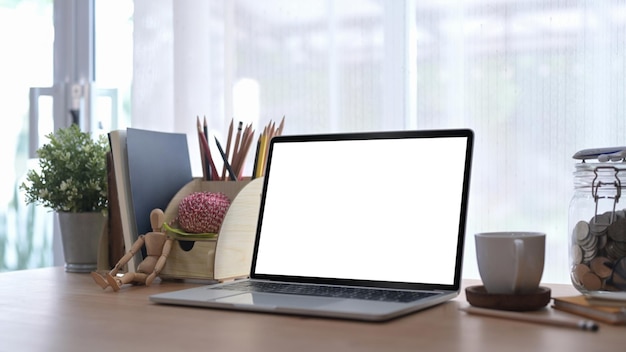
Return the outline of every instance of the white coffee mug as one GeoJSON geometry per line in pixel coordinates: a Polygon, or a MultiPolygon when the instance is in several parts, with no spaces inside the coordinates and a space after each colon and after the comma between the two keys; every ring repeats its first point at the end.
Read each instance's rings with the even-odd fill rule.
{"type": "Polygon", "coordinates": [[[543,273],[545,252],[545,234],[537,232],[489,232],[476,234],[475,238],[478,266],[480,275],[487,292],[494,294],[516,294],[531,293],[537,290],[543,273]]]}

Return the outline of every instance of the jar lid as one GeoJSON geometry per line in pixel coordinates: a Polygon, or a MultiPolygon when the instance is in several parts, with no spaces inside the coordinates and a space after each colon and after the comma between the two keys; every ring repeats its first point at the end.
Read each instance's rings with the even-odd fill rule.
{"type": "Polygon", "coordinates": [[[626,147],[612,147],[610,148],[604,148],[584,149],[577,152],[573,156],[573,158],[580,161],[574,165],[574,188],[591,188],[595,185],[615,183],[615,187],[622,188],[626,188],[626,147]]]}
{"type": "Polygon", "coordinates": [[[620,161],[625,161],[626,155],[626,146],[619,146],[617,147],[610,147],[598,148],[584,149],[577,152],[573,155],[573,158],[585,162],[588,160],[598,160],[599,162],[620,161]]]}
{"type": "Polygon", "coordinates": [[[626,169],[626,162],[581,162],[574,165],[575,169],[575,173],[578,172],[593,172],[597,170],[608,170],[615,169],[621,172],[626,169]]]}

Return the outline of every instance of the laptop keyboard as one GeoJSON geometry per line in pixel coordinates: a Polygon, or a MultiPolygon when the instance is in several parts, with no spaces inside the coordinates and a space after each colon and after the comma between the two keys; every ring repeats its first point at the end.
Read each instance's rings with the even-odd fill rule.
{"type": "Polygon", "coordinates": [[[255,292],[289,294],[341,298],[347,298],[378,301],[407,303],[435,295],[437,293],[427,292],[403,291],[398,290],[361,288],[323,285],[310,285],[287,283],[264,282],[254,281],[242,281],[232,283],[228,285],[215,287],[214,289],[222,289],[235,290],[247,292],[255,292]]]}

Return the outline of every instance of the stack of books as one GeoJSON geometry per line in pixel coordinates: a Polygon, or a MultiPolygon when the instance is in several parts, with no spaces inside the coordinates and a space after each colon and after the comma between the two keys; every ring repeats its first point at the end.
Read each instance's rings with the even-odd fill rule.
{"type": "Polygon", "coordinates": [[[589,298],[583,295],[578,295],[574,296],[558,297],[553,298],[553,308],[563,311],[592,319],[601,322],[618,325],[626,324],[626,301],[589,298]]]}

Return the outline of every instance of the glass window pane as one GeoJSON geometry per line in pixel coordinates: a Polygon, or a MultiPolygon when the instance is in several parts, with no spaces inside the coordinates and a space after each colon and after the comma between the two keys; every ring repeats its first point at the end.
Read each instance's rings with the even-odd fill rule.
{"type": "Polygon", "coordinates": [[[477,138],[472,189],[466,258],[465,274],[477,277],[473,236],[475,232],[509,230],[532,230],[547,232],[545,282],[569,282],[568,255],[568,207],[573,188],[574,152],[586,148],[623,145],[626,138],[624,126],[625,98],[620,94],[626,81],[624,16],[625,6],[616,2],[591,2],[575,3],[556,0],[539,2],[445,2],[418,2],[416,21],[418,32],[418,62],[417,121],[420,128],[467,126],[475,130],[477,138]]]}
{"type": "MultiPolygon", "coordinates": [[[[50,87],[53,82],[53,42],[54,38],[52,2],[45,0],[17,0],[0,2],[0,41],[0,46],[4,54],[0,56],[0,94],[2,101],[0,108],[3,124],[3,136],[0,140],[0,164],[5,166],[0,174],[0,271],[48,266],[52,264],[52,216],[47,210],[40,207],[26,206],[22,193],[18,189],[20,183],[24,181],[27,170],[36,166],[36,160],[28,160],[29,98],[29,87],[50,87]]],[[[39,107],[42,114],[49,117],[43,120],[51,122],[52,111],[49,97],[42,97],[39,107]]],[[[42,131],[47,131],[42,124],[42,131]]]]}
{"type": "MultiPolygon", "coordinates": [[[[193,131],[193,118],[207,110],[213,126],[223,134],[231,118],[247,121],[258,119],[257,127],[286,115],[286,133],[301,133],[384,129],[399,125],[384,121],[398,119],[400,127],[433,128],[470,127],[476,131],[476,149],[467,242],[465,276],[478,278],[472,234],[480,231],[531,230],[547,232],[546,282],[569,282],[567,212],[572,186],[573,155],[578,149],[625,144],[626,130],[624,87],[626,80],[625,22],[626,5],[614,1],[574,2],[559,0],[541,1],[381,0],[319,1],[277,0],[259,2],[254,0],[210,1],[210,10],[194,11],[201,2],[175,2],[175,12],[167,6],[157,7],[147,0],[137,0],[144,12],[139,28],[144,36],[139,44],[151,48],[136,56],[136,94],[149,93],[152,112],[166,111],[178,121],[190,120],[174,126],[193,131]],[[208,50],[207,58],[186,71],[181,69],[185,53],[193,53],[196,45],[208,50]],[[210,34],[180,30],[190,23],[205,23],[210,34]],[[394,110],[388,99],[400,95],[412,108],[394,110]],[[210,78],[193,81],[191,72],[205,72],[209,66],[210,78]],[[165,52],[166,61],[153,59],[154,52],[165,52]],[[409,87],[404,87],[402,66],[411,81],[409,87]],[[188,98],[197,91],[207,100],[188,98]],[[404,26],[405,31],[390,32],[389,28],[404,26]],[[155,81],[168,83],[153,87],[155,81]]],[[[133,117],[148,125],[155,114],[145,113],[133,117]]]]}
{"type": "MultiPolygon", "coordinates": [[[[264,125],[271,119],[275,121],[288,114],[288,127],[291,132],[312,132],[350,130],[369,130],[380,129],[383,124],[381,117],[382,109],[382,74],[383,44],[381,38],[383,27],[383,9],[380,4],[370,1],[274,1],[261,3],[248,0],[235,1],[233,30],[236,34],[236,46],[233,53],[235,64],[234,80],[255,80],[259,88],[259,110],[260,124],[264,125]]],[[[247,116],[234,116],[238,119],[247,120],[247,116]]]]}
{"type": "Polygon", "coordinates": [[[96,87],[101,90],[98,97],[94,103],[95,113],[95,118],[100,122],[102,131],[109,131],[113,129],[124,128],[130,125],[130,111],[131,105],[130,94],[132,78],[133,50],[133,17],[134,5],[132,0],[96,0],[95,5],[95,78],[96,87]]]}

